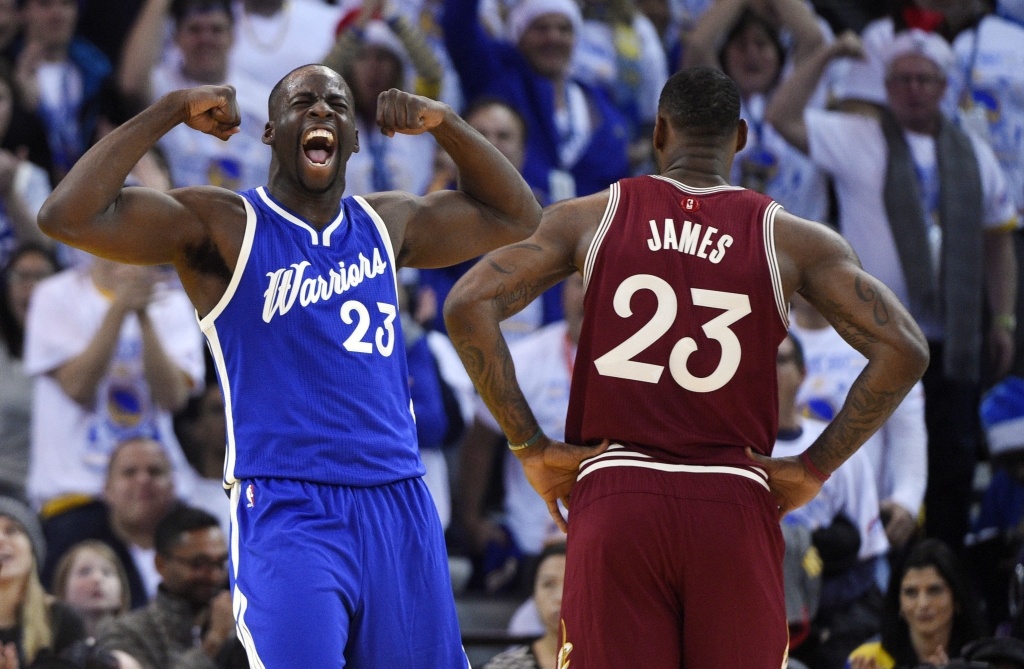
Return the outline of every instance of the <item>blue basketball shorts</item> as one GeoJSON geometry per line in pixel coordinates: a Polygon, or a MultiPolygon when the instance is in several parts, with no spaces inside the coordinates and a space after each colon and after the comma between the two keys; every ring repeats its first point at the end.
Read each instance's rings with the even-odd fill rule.
{"type": "Polygon", "coordinates": [[[236,630],[245,647],[251,669],[467,669],[469,664],[461,643],[442,530],[431,496],[421,478],[368,488],[323,485],[283,479],[250,479],[237,482],[231,490],[230,570],[236,630]]]}

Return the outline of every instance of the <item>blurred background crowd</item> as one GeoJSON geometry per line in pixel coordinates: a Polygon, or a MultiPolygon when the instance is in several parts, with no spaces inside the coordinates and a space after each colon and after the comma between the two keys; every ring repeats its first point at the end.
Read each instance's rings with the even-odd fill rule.
{"type": "MultiPolygon", "coordinates": [[[[398,188],[419,195],[456,186],[455,166],[428,135],[386,137],[373,130],[377,96],[392,86],[441,100],[457,110],[519,169],[543,205],[599,191],[620,178],[654,172],[651,138],[661,88],[670,74],[691,64],[719,67],[737,82],[751,137],[733,164],[731,183],[769,194],[791,212],[836,228],[854,247],[867,270],[884,281],[911,310],[930,341],[932,366],[883,429],[831,478],[815,501],[783,519],[792,665],[820,669],[937,666],[1024,668],[1024,339],[1021,332],[1024,195],[1024,0],[340,0],[0,0],[0,644],[0,667],[246,667],[226,590],[228,502],[220,484],[225,448],[224,404],[191,307],[172,269],[125,266],[56,244],[40,233],[34,219],[50,191],[94,141],[170,90],[205,84],[234,85],[242,116],[241,132],[226,143],[179,125],[139,162],[126,185],[165,189],[209,184],[239,191],[265,184],[271,152],[261,141],[271,86],[296,66],[322,61],[343,74],[351,88],[361,148],[347,164],[346,196],[398,188]]],[[[532,491],[446,337],[440,306],[472,261],[451,268],[400,272],[401,312],[421,454],[449,545],[451,571],[467,649],[475,667],[555,668],[565,546],[543,503],[532,491]]],[[[780,406],[777,455],[798,454],[810,444],[836,412],[866,361],[807,303],[798,298],[777,360],[780,406]]],[[[583,282],[574,275],[503,324],[521,385],[547,436],[561,440],[582,313],[583,282]]]]}

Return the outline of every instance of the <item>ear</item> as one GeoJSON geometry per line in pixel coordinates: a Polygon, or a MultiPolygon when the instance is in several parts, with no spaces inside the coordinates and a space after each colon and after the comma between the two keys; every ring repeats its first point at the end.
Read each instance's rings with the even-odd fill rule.
{"type": "Polygon", "coordinates": [[[269,121],[265,124],[265,129],[261,139],[265,145],[272,146],[274,138],[274,127],[273,122],[269,121]]]}
{"type": "Polygon", "coordinates": [[[736,134],[736,145],[735,152],[738,152],[744,149],[747,143],[749,130],[747,122],[741,118],[738,124],[736,134]]]}
{"type": "Polygon", "coordinates": [[[352,153],[358,153],[360,148],[359,145],[359,133],[358,129],[355,129],[354,141],[352,153]]]}
{"type": "Polygon", "coordinates": [[[657,154],[663,151],[668,139],[669,129],[669,123],[668,119],[659,113],[656,118],[655,127],[654,127],[652,140],[654,150],[657,154]]]}

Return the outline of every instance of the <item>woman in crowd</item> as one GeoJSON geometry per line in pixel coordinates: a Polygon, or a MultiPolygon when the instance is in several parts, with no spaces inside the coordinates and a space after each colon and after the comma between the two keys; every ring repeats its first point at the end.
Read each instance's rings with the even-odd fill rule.
{"type": "Polygon", "coordinates": [[[87,634],[92,638],[101,621],[126,612],[130,607],[130,588],[125,568],[117,556],[109,546],[97,540],[86,540],[76,545],[65,554],[57,564],[53,584],[54,595],[77,612],[84,622],[87,634]]]}
{"type": "Polygon", "coordinates": [[[4,556],[0,568],[0,641],[3,645],[2,655],[8,667],[12,656],[17,656],[19,667],[31,669],[34,665],[41,664],[85,636],[84,625],[76,613],[67,606],[46,594],[39,580],[37,568],[45,554],[45,541],[36,515],[27,507],[13,498],[0,497],[0,555],[4,556]]]}
{"type": "Polygon", "coordinates": [[[24,331],[29,300],[33,290],[38,282],[55,273],[58,268],[54,254],[44,247],[34,244],[25,244],[16,249],[0,275],[0,494],[24,499],[29,454],[30,418],[32,403],[32,379],[25,374],[22,362],[24,331]]]}
{"type": "Polygon", "coordinates": [[[849,669],[910,669],[922,663],[945,665],[950,657],[957,657],[964,645],[981,637],[984,633],[979,604],[960,565],[949,547],[938,539],[924,539],[912,549],[900,569],[893,574],[883,607],[881,619],[881,640],[864,644],[851,654],[848,665],[849,669]]]}
{"type": "Polygon", "coordinates": [[[787,143],[764,119],[768,99],[783,76],[788,57],[797,64],[821,45],[825,36],[816,16],[807,4],[800,0],[722,0],[713,4],[696,25],[687,43],[684,64],[713,66],[721,69],[735,81],[741,93],[741,116],[747,121],[750,130],[746,148],[737,154],[730,179],[732,183],[767,194],[795,215],[819,221],[825,220],[828,213],[828,199],[825,177],[808,158],[787,143]]]}
{"type": "Polygon", "coordinates": [[[565,570],[566,547],[564,542],[556,542],[547,546],[538,557],[533,595],[537,610],[545,629],[544,635],[529,645],[514,647],[496,656],[486,665],[484,669],[554,669],[559,666],[560,612],[565,570]]]}

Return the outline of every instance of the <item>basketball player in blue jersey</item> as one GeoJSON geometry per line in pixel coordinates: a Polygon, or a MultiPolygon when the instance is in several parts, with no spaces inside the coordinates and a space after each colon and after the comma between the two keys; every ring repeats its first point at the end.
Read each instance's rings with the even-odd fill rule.
{"type": "Polygon", "coordinates": [[[237,194],[209,186],[163,192],[121,186],[130,169],[159,138],[180,122],[225,140],[238,131],[239,113],[230,87],[204,87],[170,93],[90,149],[54,191],[40,214],[40,225],[50,236],[103,257],[135,264],[173,263],[198,312],[215,361],[225,401],[228,449],[224,473],[231,500],[230,572],[236,627],[254,669],[324,668],[465,669],[440,522],[422,480],[397,301],[396,273],[399,266],[434,267],[451,265],[529,236],[540,220],[540,209],[528,185],[498,151],[443,104],[391,89],[379,97],[377,122],[385,135],[431,133],[460,169],[460,189],[419,198],[401,192],[343,199],[346,161],[359,147],[351,93],[340,75],[323,66],[307,66],[291,72],[272,90],[264,141],[273,148],[268,186],[237,194]]]}

